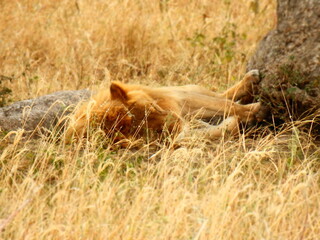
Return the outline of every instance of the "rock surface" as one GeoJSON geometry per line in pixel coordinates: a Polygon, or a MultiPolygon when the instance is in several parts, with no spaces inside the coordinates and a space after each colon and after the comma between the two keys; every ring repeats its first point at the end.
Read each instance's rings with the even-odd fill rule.
{"type": "Polygon", "coordinates": [[[301,118],[311,114],[315,114],[320,108],[320,0],[278,0],[277,15],[277,26],[261,42],[256,52],[249,62],[247,70],[258,69],[263,73],[264,77],[260,84],[256,94],[260,97],[262,102],[270,107],[274,119],[278,120],[280,119],[285,122],[301,118]]]}
{"type": "Polygon", "coordinates": [[[77,91],[62,91],[47,95],[34,99],[26,100],[17,102],[5,107],[0,108],[0,131],[6,132],[22,128],[27,131],[40,130],[44,128],[49,129],[56,123],[58,118],[71,112],[72,110],[72,106],[75,106],[80,101],[88,99],[90,96],[90,90],[79,90],[77,91]]]}

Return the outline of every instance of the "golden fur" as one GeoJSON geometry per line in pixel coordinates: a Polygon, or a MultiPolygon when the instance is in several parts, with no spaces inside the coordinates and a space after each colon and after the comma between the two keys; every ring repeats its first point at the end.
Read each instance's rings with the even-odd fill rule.
{"type": "Polygon", "coordinates": [[[259,81],[259,74],[256,69],[247,73],[243,80],[223,93],[217,93],[196,85],[192,85],[173,87],[163,87],[155,88],[146,86],[125,84],[118,82],[112,82],[109,91],[102,91],[80,107],[72,117],[66,133],[66,137],[69,141],[74,136],[78,138],[83,138],[86,134],[88,129],[100,127],[108,136],[116,141],[123,139],[137,138],[152,134],[160,135],[164,132],[173,133],[181,133],[180,136],[184,136],[188,132],[185,128],[187,120],[194,119],[200,120],[213,118],[218,115],[226,118],[220,125],[213,126],[206,123],[204,128],[193,130],[211,137],[218,137],[222,135],[224,131],[233,132],[238,129],[238,122],[256,121],[260,108],[260,103],[256,103],[243,105],[236,102],[246,97],[252,92],[252,86],[259,81]]]}

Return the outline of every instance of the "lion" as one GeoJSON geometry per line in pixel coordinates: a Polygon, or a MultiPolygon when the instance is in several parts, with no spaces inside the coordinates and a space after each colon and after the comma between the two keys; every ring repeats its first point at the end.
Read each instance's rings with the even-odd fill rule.
{"type": "Polygon", "coordinates": [[[191,132],[197,134],[211,138],[217,138],[222,136],[225,132],[234,133],[238,131],[240,122],[244,123],[261,121],[259,114],[262,105],[258,102],[244,105],[240,103],[241,100],[251,95],[253,87],[260,81],[258,70],[252,70],[245,74],[244,78],[234,86],[221,93],[216,92],[197,85],[176,86],[166,87],[152,87],[140,85],[135,85],[118,82],[112,82],[108,90],[103,90],[79,107],[71,117],[65,135],[68,142],[75,138],[79,139],[87,136],[89,130],[99,128],[111,139],[116,142],[126,139],[135,139],[147,137],[158,137],[164,133],[181,138],[187,135],[191,132]],[[217,125],[211,125],[204,122],[216,116],[223,116],[223,121],[217,125]],[[188,128],[190,120],[195,120],[203,126],[195,129],[188,128]]]}

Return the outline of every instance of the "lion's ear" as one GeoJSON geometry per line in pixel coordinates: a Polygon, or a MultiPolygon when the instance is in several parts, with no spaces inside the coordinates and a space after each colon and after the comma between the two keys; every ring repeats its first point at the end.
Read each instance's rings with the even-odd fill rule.
{"type": "Polygon", "coordinates": [[[112,82],[110,86],[111,101],[112,100],[118,100],[123,101],[123,102],[128,100],[127,92],[126,91],[122,84],[118,82],[112,82]]]}

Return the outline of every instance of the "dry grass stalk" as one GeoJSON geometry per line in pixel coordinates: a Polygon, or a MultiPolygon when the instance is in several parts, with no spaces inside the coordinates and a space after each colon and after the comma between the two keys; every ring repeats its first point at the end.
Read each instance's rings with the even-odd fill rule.
{"type": "MultiPolygon", "coordinates": [[[[243,135],[210,142],[195,135],[178,149],[173,149],[171,139],[166,143],[150,143],[131,150],[111,147],[99,131],[78,144],[66,145],[55,136],[25,141],[19,131],[12,143],[0,135],[0,219],[7,219],[2,224],[1,238],[8,239],[317,239],[320,234],[319,149],[309,136],[295,127],[289,126],[277,134],[266,129],[264,135],[253,139],[243,135]],[[42,187],[40,191],[30,196],[30,179],[42,187]]],[[[252,1],[241,0],[235,1],[206,0],[196,1],[128,1],[73,1],[28,0],[24,1],[6,1],[0,3],[0,74],[13,79],[2,83],[14,91],[10,98],[17,100],[33,97],[62,89],[103,88],[111,80],[157,85],[199,84],[206,87],[216,86],[222,90],[239,80],[244,71],[246,60],[265,33],[274,26],[275,2],[270,0],[252,1]]]]}

